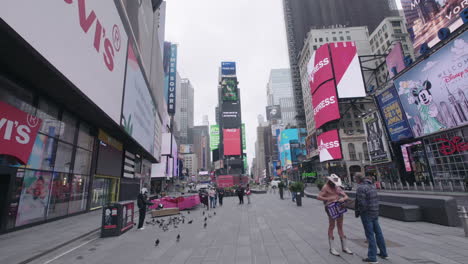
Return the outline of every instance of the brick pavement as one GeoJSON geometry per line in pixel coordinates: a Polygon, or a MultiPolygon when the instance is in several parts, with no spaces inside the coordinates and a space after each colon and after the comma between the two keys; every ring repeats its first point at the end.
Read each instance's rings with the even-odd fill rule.
{"type": "MultiPolygon", "coordinates": [[[[304,197],[303,207],[298,207],[289,200],[279,200],[278,194],[260,194],[252,196],[253,205],[238,206],[235,198],[226,198],[224,207],[215,209],[217,215],[208,219],[207,229],[202,228],[203,219],[201,209],[193,210],[190,215],[184,212],[186,218],[195,220],[192,225],[185,224],[164,233],[158,227],[149,226],[143,231],[132,230],[117,238],[96,239],[50,262],[46,260],[53,258],[53,254],[34,263],[114,263],[224,263],[228,264],[259,263],[315,263],[319,264],[332,263],[362,263],[360,259],[366,255],[367,250],[360,221],[352,216],[352,212],[346,216],[345,230],[350,240],[349,246],[356,254],[352,256],[333,257],[328,252],[328,243],[326,239],[327,220],[321,202],[304,197]],[[153,246],[156,237],[161,241],[158,247],[153,246]],[[180,233],[183,238],[177,243],[175,237],[180,233]]],[[[462,229],[443,226],[420,222],[408,223],[382,218],[381,223],[387,242],[391,260],[382,260],[381,263],[410,263],[445,264],[468,263],[468,239],[464,237],[462,229]]]]}

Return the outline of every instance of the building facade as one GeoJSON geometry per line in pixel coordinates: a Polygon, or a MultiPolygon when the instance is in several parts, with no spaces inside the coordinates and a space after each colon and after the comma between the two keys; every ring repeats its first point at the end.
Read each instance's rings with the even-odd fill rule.
{"type": "Polygon", "coordinates": [[[179,99],[176,105],[178,111],[176,111],[175,120],[178,126],[179,142],[183,144],[189,143],[189,131],[194,125],[194,89],[189,79],[185,78],[181,78],[180,89],[180,94],[177,98],[179,99]]]}
{"type": "Polygon", "coordinates": [[[290,69],[271,69],[270,74],[269,81],[267,85],[267,105],[270,106],[276,105],[280,105],[281,109],[281,118],[283,123],[287,125],[295,125],[295,121],[296,113],[295,109],[291,77],[291,73],[290,69]]]}
{"type": "Polygon", "coordinates": [[[189,130],[189,140],[193,147],[193,152],[197,155],[198,161],[197,160],[198,165],[197,166],[200,170],[205,171],[209,171],[211,168],[210,142],[209,128],[208,126],[195,126],[189,130]]]}

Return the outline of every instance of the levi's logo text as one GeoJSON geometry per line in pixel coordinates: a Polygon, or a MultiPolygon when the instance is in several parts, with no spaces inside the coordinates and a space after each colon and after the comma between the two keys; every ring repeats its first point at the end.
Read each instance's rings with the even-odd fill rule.
{"type": "Polygon", "coordinates": [[[324,108],[332,104],[335,104],[336,102],[336,98],[335,96],[331,96],[321,101],[314,109],[314,115],[317,115],[318,112],[324,108]]]}
{"type": "Polygon", "coordinates": [[[93,34],[94,38],[93,43],[90,43],[94,48],[98,54],[102,54],[103,59],[104,63],[108,70],[112,72],[114,69],[114,62],[115,52],[119,52],[121,47],[121,37],[120,28],[115,24],[111,27],[105,28],[102,23],[95,11],[86,9],[86,0],[64,0],[65,3],[70,4],[77,3],[78,19],[79,24],[81,28],[85,34],[93,34]],[[94,32],[90,30],[93,25],[95,25],[94,32]]]}

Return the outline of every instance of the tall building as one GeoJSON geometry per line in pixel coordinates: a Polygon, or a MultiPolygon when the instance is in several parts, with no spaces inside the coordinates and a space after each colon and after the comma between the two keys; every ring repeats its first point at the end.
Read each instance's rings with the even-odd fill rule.
{"type": "Polygon", "coordinates": [[[387,0],[318,0],[283,0],[283,5],[289,56],[294,95],[298,126],[305,126],[305,117],[302,88],[298,62],[298,56],[303,47],[307,34],[312,28],[335,27],[341,27],[368,26],[369,31],[373,31],[385,17],[392,16],[392,14],[397,12],[390,9],[391,3],[387,0]]]}
{"type": "Polygon", "coordinates": [[[268,106],[280,105],[281,109],[281,117],[283,124],[289,125],[293,125],[297,122],[295,122],[296,113],[294,103],[294,99],[292,87],[291,74],[290,69],[271,69],[269,80],[267,86],[267,101],[268,106]]]}
{"type": "Polygon", "coordinates": [[[205,126],[209,126],[209,122],[208,115],[203,115],[202,121],[202,125],[205,126]]]}
{"type": "Polygon", "coordinates": [[[199,170],[210,170],[211,164],[210,145],[209,126],[195,126],[189,130],[189,143],[193,145],[193,152],[197,155],[198,161],[197,160],[199,170]]]}
{"type": "Polygon", "coordinates": [[[184,169],[183,173],[186,174],[187,174],[188,177],[197,175],[199,170],[198,163],[198,158],[197,154],[193,153],[189,153],[187,154],[183,154],[182,157],[184,169]]]}
{"type": "Polygon", "coordinates": [[[180,86],[178,90],[176,90],[176,108],[175,121],[178,127],[179,141],[177,141],[181,144],[185,144],[189,143],[189,129],[194,126],[194,89],[189,79],[183,78],[181,81],[180,86]]]}

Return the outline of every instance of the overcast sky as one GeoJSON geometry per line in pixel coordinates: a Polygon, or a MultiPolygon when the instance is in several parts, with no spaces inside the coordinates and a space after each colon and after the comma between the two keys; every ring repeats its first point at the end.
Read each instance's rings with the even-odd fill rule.
{"type": "Polygon", "coordinates": [[[178,43],[178,70],[183,78],[188,78],[193,84],[195,91],[195,124],[201,124],[203,115],[209,115],[210,124],[215,124],[215,107],[217,103],[217,91],[218,69],[222,61],[235,61],[237,65],[237,75],[241,92],[242,118],[246,126],[247,148],[249,167],[255,154],[255,147],[257,120],[257,115],[261,114],[265,117],[266,97],[266,87],[270,70],[276,68],[289,68],[289,64],[282,7],[282,0],[167,0],[166,33],[165,40],[178,43]]]}

